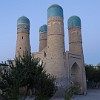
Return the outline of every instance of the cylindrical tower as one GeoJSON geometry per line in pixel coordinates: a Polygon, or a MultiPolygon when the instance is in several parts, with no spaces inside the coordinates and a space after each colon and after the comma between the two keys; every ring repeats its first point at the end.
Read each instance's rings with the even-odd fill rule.
{"type": "Polygon", "coordinates": [[[47,30],[47,59],[46,66],[47,72],[54,75],[55,77],[56,75],[56,81],[59,88],[61,88],[66,89],[67,81],[66,77],[67,77],[66,73],[65,62],[65,50],[64,35],[64,30],[63,15],[63,11],[62,7],[61,7],[58,5],[55,4],[49,7],[47,12],[48,16],[48,18],[47,22],[48,20],[47,24],[48,22],[47,28],[48,32],[47,30]]]}
{"type": "Polygon", "coordinates": [[[77,16],[71,16],[68,20],[68,26],[69,40],[69,51],[76,54],[83,54],[82,42],[81,29],[81,21],[79,17],[77,16]]]}
{"type": "Polygon", "coordinates": [[[78,76],[80,76],[79,81],[80,86],[81,90],[80,94],[81,92],[82,94],[86,92],[86,77],[84,63],[84,58],[82,44],[81,28],[81,19],[77,16],[71,16],[68,20],[68,26],[69,40],[69,50],[72,54],[73,52],[74,54],[79,56],[79,66],[80,64],[79,68],[79,72],[77,69],[78,67],[77,67],[74,71],[74,73],[75,75],[77,73],[78,76]],[[76,73],[75,73],[75,70],[76,70],[76,73]]]}
{"type": "Polygon", "coordinates": [[[39,30],[40,35],[39,40],[39,51],[42,51],[47,45],[47,25],[42,25],[39,30]]]}
{"type": "Polygon", "coordinates": [[[17,37],[16,50],[16,55],[14,56],[18,57],[20,56],[18,55],[23,56],[24,51],[25,52],[29,52],[27,53],[30,54],[30,36],[29,38],[30,34],[30,22],[28,18],[24,16],[20,17],[17,21],[17,37]]]}

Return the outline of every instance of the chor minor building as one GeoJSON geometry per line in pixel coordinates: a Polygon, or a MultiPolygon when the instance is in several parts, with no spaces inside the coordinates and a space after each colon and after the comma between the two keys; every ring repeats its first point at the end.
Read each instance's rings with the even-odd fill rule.
{"type": "Polygon", "coordinates": [[[16,51],[16,57],[20,56],[18,55],[23,55],[23,52],[28,51],[26,52],[33,54],[31,55],[37,58],[38,57],[44,62],[46,71],[51,74],[55,76],[56,76],[56,84],[58,87],[58,93],[62,91],[62,94],[71,84],[75,84],[79,86],[80,88],[80,94],[82,94],[86,93],[86,79],[84,63],[84,57],[82,45],[81,23],[81,19],[77,16],[71,16],[68,20],[68,27],[69,45],[69,51],[65,50],[64,31],[64,22],[63,11],[62,7],[56,4],[52,5],[47,9],[47,25],[42,25],[39,30],[39,50],[38,52],[31,52],[31,51],[30,47],[30,22],[28,18],[24,16],[20,17],[17,21],[17,32],[16,51]]]}

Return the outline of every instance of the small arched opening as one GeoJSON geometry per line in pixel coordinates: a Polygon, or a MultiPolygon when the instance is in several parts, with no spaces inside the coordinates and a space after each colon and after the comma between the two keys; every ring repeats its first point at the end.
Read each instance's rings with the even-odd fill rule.
{"type": "Polygon", "coordinates": [[[46,57],[46,52],[44,50],[44,57],[46,57]]]}

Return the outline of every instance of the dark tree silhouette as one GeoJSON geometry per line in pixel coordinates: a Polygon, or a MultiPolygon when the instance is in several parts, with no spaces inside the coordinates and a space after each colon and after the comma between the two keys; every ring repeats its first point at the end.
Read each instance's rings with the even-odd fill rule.
{"type": "Polygon", "coordinates": [[[2,73],[1,78],[0,84],[0,88],[2,91],[2,92],[1,96],[7,99],[8,100],[18,100],[18,99],[21,94],[23,94],[21,95],[25,97],[22,99],[26,99],[24,98],[29,95],[29,91],[31,91],[34,96],[37,97],[34,99],[44,98],[48,98],[44,100],[48,100],[50,97],[54,96],[53,95],[56,91],[56,87],[54,81],[55,83],[55,77],[53,75],[47,74],[45,70],[44,69],[44,65],[42,61],[40,64],[40,60],[39,58],[35,58],[30,55],[29,55],[26,53],[25,52],[22,58],[21,56],[15,59],[15,63],[14,65],[12,61],[9,62],[10,71],[4,71],[4,73],[2,73]],[[22,89],[23,91],[24,89],[24,93],[22,93],[22,89]]]}

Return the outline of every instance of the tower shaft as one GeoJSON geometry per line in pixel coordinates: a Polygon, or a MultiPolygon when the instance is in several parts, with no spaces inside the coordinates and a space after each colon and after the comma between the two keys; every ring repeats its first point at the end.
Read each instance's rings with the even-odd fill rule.
{"type": "Polygon", "coordinates": [[[66,73],[65,64],[65,57],[64,53],[65,51],[64,36],[64,29],[63,18],[58,16],[54,17],[49,17],[48,20],[48,26],[47,41],[47,57],[46,68],[47,72],[55,76],[56,76],[56,80],[58,87],[63,87],[65,90],[65,88],[67,84],[67,82],[65,81],[67,81],[66,77],[67,77],[66,73]]]}
{"type": "Polygon", "coordinates": [[[42,51],[47,45],[47,33],[40,33],[39,46],[39,51],[42,51]]]}
{"type": "Polygon", "coordinates": [[[68,29],[69,35],[69,51],[76,54],[83,55],[82,41],[81,30],[81,28],[79,27],[73,27],[68,29]]]}

